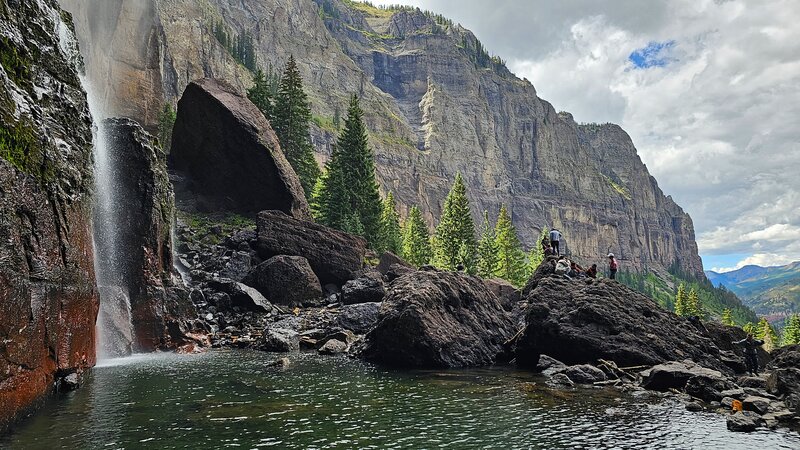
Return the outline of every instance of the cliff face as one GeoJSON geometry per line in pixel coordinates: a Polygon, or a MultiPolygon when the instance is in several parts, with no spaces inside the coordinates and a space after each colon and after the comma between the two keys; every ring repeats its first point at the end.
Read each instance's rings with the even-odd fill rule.
{"type": "Polygon", "coordinates": [[[80,59],[68,16],[62,14],[55,0],[23,1],[0,0],[0,153],[0,406],[0,431],[54,388],[59,378],[93,365],[95,361],[95,321],[98,310],[98,299],[94,276],[90,216],[92,177],[91,145],[92,141],[91,118],[75,65],[80,59]]]}
{"type": "MultiPolygon", "coordinates": [[[[512,75],[500,61],[488,58],[472,33],[443,19],[414,10],[385,11],[341,0],[202,0],[162,0],[156,3],[142,0],[153,8],[157,42],[149,42],[147,54],[159,52],[162,100],[173,101],[191,80],[205,76],[223,78],[243,91],[251,77],[213,36],[212,25],[222,22],[232,35],[251,34],[261,67],[281,67],[291,53],[299,62],[317,124],[312,135],[321,161],[329,154],[336,130],[332,119],[346,110],[347,95],[354,92],[360,94],[377,160],[379,180],[384,190],[392,190],[404,208],[418,203],[431,223],[439,213],[455,173],[460,171],[466,179],[476,219],[484,209],[495,215],[502,203],[508,206],[525,242],[532,246],[542,228],[554,224],[566,234],[568,251],[586,260],[600,262],[609,250],[619,255],[626,267],[663,269],[675,267],[702,278],[691,219],[669,197],[665,197],[638,157],[629,137],[616,125],[580,125],[538,97],[533,85],[512,75]]],[[[147,70],[141,69],[135,79],[148,80],[147,70]]],[[[91,22],[102,19],[87,16],[75,20],[91,22]]],[[[93,66],[93,52],[84,52],[93,66]]]]}

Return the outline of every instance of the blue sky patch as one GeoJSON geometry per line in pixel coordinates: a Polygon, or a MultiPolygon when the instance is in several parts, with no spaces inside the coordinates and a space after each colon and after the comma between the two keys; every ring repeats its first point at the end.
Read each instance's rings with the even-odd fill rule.
{"type": "Polygon", "coordinates": [[[657,42],[653,41],[644,47],[633,51],[628,58],[636,68],[645,69],[653,67],[663,67],[673,60],[669,55],[670,51],[674,48],[676,44],[674,40],[667,40],[669,41],[657,42]]]}

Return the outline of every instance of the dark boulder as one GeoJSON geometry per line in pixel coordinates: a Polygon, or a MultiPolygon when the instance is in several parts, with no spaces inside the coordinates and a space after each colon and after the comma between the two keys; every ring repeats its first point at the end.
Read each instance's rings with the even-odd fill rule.
{"type": "Polygon", "coordinates": [[[258,265],[244,278],[243,283],[255,288],[274,304],[292,307],[311,306],[319,306],[324,299],[322,288],[319,280],[313,271],[306,258],[299,256],[278,255],[271,258],[258,265]]]}
{"type": "Polygon", "coordinates": [[[459,273],[431,271],[414,272],[395,280],[390,287],[382,303],[378,324],[366,336],[366,341],[360,356],[368,360],[392,366],[440,368],[480,366],[491,365],[503,350],[503,344],[515,333],[513,322],[499,300],[480,279],[459,273]]]}
{"type": "Polygon", "coordinates": [[[731,384],[726,380],[704,376],[693,376],[687,380],[683,389],[688,394],[696,398],[702,399],[707,402],[720,401],[726,396],[721,393],[729,391],[731,384]]]}
{"type": "Polygon", "coordinates": [[[292,330],[280,328],[272,328],[265,330],[263,335],[256,342],[255,348],[262,351],[271,352],[287,352],[298,351],[300,347],[299,343],[300,339],[298,333],[292,330]]]}
{"type": "Polygon", "coordinates": [[[265,260],[278,255],[302,256],[306,258],[314,272],[323,284],[332,283],[340,285],[351,279],[355,278],[362,267],[365,255],[366,242],[361,238],[308,221],[293,218],[279,211],[263,211],[258,214],[257,223],[257,249],[261,257],[265,260]]]}
{"type": "Polygon", "coordinates": [[[225,82],[211,79],[203,79],[189,83],[178,104],[177,117],[173,131],[171,154],[176,169],[189,175],[193,181],[191,190],[204,197],[205,204],[213,210],[225,210],[243,213],[249,213],[265,210],[279,210],[298,218],[310,218],[309,208],[297,175],[286,159],[269,122],[253,103],[225,82]]]}
{"type": "Polygon", "coordinates": [[[248,274],[252,269],[252,258],[249,252],[243,251],[234,251],[224,263],[224,266],[220,272],[221,277],[229,278],[241,282],[248,274]]]}
{"type": "Polygon", "coordinates": [[[343,329],[352,331],[357,334],[365,334],[377,324],[379,316],[380,303],[364,303],[342,306],[336,320],[336,324],[343,329]]]}
{"type": "Polygon", "coordinates": [[[377,267],[378,272],[380,272],[384,276],[388,274],[392,266],[397,264],[406,268],[413,269],[412,265],[408,263],[399,256],[391,252],[386,252],[382,253],[379,259],[379,263],[377,267]]]}
{"type": "Polygon", "coordinates": [[[591,384],[597,382],[605,381],[607,378],[606,374],[600,369],[594,366],[587,364],[583,364],[581,365],[577,365],[566,367],[563,373],[566,374],[569,379],[578,384],[591,384]]]}
{"type": "Polygon", "coordinates": [[[416,271],[416,269],[407,266],[402,264],[392,264],[389,268],[385,276],[387,282],[393,281],[405,275],[416,271]]]}
{"type": "Polygon", "coordinates": [[[525,319],[525,328],[516,343],[515,353],[518,363],[525,367],[535,367],[540,354],[545,353],[568,364],[592,363],[599,359],[612,360],[620,367],[659,364],[665,361],[691,359],[707,367],[725,371],[729,371],[719,360],[719,350],[711,339],[701,334],[685,320],[663,309],[651,299],[613,280],[573,280],[552,275],[543,275],[535,282],[536,277],[545,271],[541,265],[529,284],[531,290],[527,298],[528,306],[525,319]]]}
{"type": "Polygon", "coordinates": [[[343,286],[341,292],[341,302],[347,305],[363,303],[369,303],[380,302],[386,293],[386,290],[380,273],[375,271],[369,271],[361,277],[346,282],[343,286]]]}
{"type": "Polygon", "coordinates": [[[739,432],[754,432],[762,421],[758,414],[748,411],[737,411],[735,414],[728,416],[726,423],[728,431],[739,432]]]}
{"type": "Polygon", "coordinates": [[[690,379],[701,379],[705,382],[724,382],[725,379],[722,373],[718,371],[699,366],[691,361],[672,361],[662,364],[657,365],[643,373],[642,387],[650,390],[665,391],[671,389],[684,389],[690,379]]]}
{"type": "Polygon", "coordinates": [[[330,339],[318,349],[318,353],[325,355],[332,355],[337,354],[346,353],[348,349],[348,344],[344,342],[337,339],[330,339]]]}
{"type": "Polygon", "coordinates": [[[489,279],[484,281],[487,286],[501,301],[505,310],[509,312],[513,310],[515,305],[521,301],[521,291],[507,281],[502,279],[489,279]]]}
{"type": "Polygon", "coordinates": [[[774,394],[784,396],[784,401],[787,407],[800,416],[800,345],[791,345],[774,350],[772,356],[774,357],[768,367],[771,373],[767,381],[767,386],[769,391],[774,394]]]}
{"type": "MultiPolygon", "coordinates": [[[[226,294],[230,302],[230,307],[238,307],[249,311],[260,312],[272,312],[273,307],[267,299],[259,292],[255,289],[244,284],[229,279],[219,278],[208,282],[209,288],[220,293],[226,294]]],[[[224,308],[227,306],[218,303],[217,306],[224,308]]]]}

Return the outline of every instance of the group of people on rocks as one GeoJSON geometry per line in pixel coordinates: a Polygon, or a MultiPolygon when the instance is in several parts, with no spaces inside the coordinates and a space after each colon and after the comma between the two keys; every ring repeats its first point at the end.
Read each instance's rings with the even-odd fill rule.
{"type": "MultiPolygon", "coordinates": [[[[598,271],[597,264],[592,264],[590,268],[585,269],[574,261],[570,261],[566,256],[561,254],[561,243],[563,240],[563,234],[553,226],[548,235],[542,239],[541,244],[543,248],[545,258],[552,257],[558,257],[555,270],[556,274],[564,275],[570,278],[596,278],[598,271]]],[[[613,253],[607,254],[609,270],[609,275],[610,279],[615,279],[619,267],[619,263],[613,253]]]]}

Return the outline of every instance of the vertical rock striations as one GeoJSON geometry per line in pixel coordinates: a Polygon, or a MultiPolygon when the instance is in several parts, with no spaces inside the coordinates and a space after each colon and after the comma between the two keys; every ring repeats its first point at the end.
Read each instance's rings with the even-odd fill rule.
{"type": "Polygon", "coordinates": [[[95,285],[90,218],[92,178],[92,130],[88,105],[76,69],[80,59],[68,16],[62,13],[54,0],[26,1],[0,0],[0,149],[0,406],[0,433],[12,420],[19,418],[54,388],[56,380],[71,373],[80,372],[95,363],[95,321],[98,309],[98,297],[95,285]]]}
{"type": "Polygon", "coordinates": [[[118,227],[114,232],[116,255],[105,255],[98,250],[100,264],[116,259],[116,280],[112,281],[130,295],[131,319],[135,337],[134,350],[141,351],[175,348],[185,343],[184,319],[194,319],[197,314],[173,267],[173,256],[171,235],[174,218],[174,196],[167,172],[165,153],[153,143],[153,137],[143,130],[140,125],[129,119],[106,119],[103,124],[111,165],[115,168],[112,188],[117,192],[118,227]]]}

